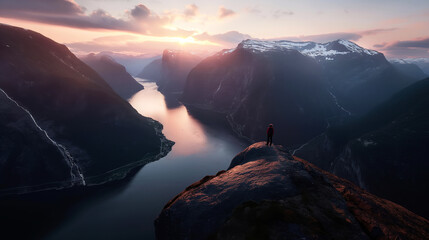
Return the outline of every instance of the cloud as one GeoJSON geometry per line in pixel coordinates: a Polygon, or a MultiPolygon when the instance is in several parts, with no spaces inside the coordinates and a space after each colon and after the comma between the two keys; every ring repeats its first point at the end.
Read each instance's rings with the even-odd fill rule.
{"type": "Polygon", "coordinates": [[[427,38],[419,39],[415,40],[401,41],[396,42],[390,45],[390,47],[410,48],[428,48],[429,50],[429,37],[427,38]]]}
{"type": "Polygon", "coordinates": [[[145,5],[141,4],[140,4],[136,6],[135,7],[135,8],[130,11],[132,12],[130,12],[133,17],[137,19],[144,19],[150,16],[150,11],[145,5]]]}
{"type": "Polygon", "coordinates": [[[385,32],[394,31],[398,29],[399,28],[386,28],[382,29],[372,29],[364,31],[361,31],[360,34],[364,36],[369,35],[374,35],[385,32]]]}
{"type": "Polygon", "coordinates": [[[62,14],[83,14],[85,9],[72,1],[66,0],[23,0],[19,1],[15,0],[2,0],[0,3],[0,9],[4,10],[15,11],[26,11],[43,13],[62,14]]]}
{"type": "Polygon", "coordinates": [[[181,29],[173,30],[165,28],[165,26],[171,24],[175,18],[169,16],[159,16],[144,5],[140,4],[127,11],[127,18],[123,19],[114,17],[105,11],[101,9],[94,11],[89,14],[85,13],[85,9],[72,1],[64,0],[28,0],[24,1],[6,0],[0,1],[0,16],[8,18],[28,20],[47,24],[63,26],[82,29],[97,29],[116,30],[155,36],[165,36],[188,37],[195,32],[181,29]]]}
{"type": "Polygon", "coordinates": [[[373,47],[378,48],[382,48],[386,46],[387,44],[388,43],[384,42],[379,44],[374,44],[373,47]]]}
{"type": "Polygon", "coordinates": [[[403,41],[398,41],[390,43],[383,43],[374,45],[377,49],[386,53],[390,57],[398,57],[402,58],[413,57],[429,57],[429,37],[425,37],[427,38],[423,38],[403,41]]]}
{"type": "Polygon", "coordinates": [[[278,18],[280,18],[284,16],[289,16],[294,15],[294,12],[290,11],[280,10],[276,10],[275,12],[274,10],[273,17],[277,19],[278,18]]]}
{"type": "Polygon", "coordinates": [[[199,9],[195,4],[190,4],[192,5],[187,5],[184,11],[184,13],[183,13],[185,18],[187,19],[195,17],[198,13],[199,9]]]}
{"type": "Polygon", "coordinates": [[[289,37],[284,37],[272,39],[268,39],[271,40],[278,40],[285,39],[295,41],[311,41],[324,43],[325,42],[333,41],[339,39],[341,39],[353,41],[357,41],[363,37],[366,36],[371,35],[375,35],[383,32],[392,31],[396,30],[396,28],[389,28],[385,29],[372,29],[363,31],[355,32],[341,32],[331,33],[312,35],[305,35],[289,37]]]}
{"type": "Polygon", "coordinates": [[[218,18],[221,19],[232,16],[236,14],[234,10],[228,9],[223,6],[222,5],[219,9],[218,14],[218,18]]]}
{"type": "Polygon", "coordinates": [[[179,49],[184,50],[195,53],[199,55],[203,55],[208,56],[215,52],[220,50],[219,46],[208,45],[188,44],[183,45],[178,42],[145,41],[143,40],[135,40],[130,37],[125,36],[119,41],[113,41],[116,39],[121,39],[117,36],[112,36],[111,40],[110,38],[103,39],[106,41],[99,41],[98,39],[94,39],[90,41],[82,42],[66,43],[65,45],[74,53],[81,56],[93,52],[104,52],[108,51],[116,53],[120,53],[132,55],[139,55],[144,54],[157,55],[162,54],[163,50],[168,49],[179,49]]]}
{"type": "Polygon", "coordinates": [[[325,42],[333,41],[339,39],[343,39],[345,40],[356,41],[363,37],[362,36],[361,34],[355,33],[340,32],[336,33],[332,33],[313,35],[305,35],[290,37],[283,37],[279,38],[269,39],[267,40],[281,40],[285,39],[293,41],[311,41],[324,43],[325,42]]]}
{"type": "Polygon", "coordinates": [[[248,7],[245,9],[248,13],[257,14],[261,14],[262,12],[259,7],[254,6],[252,7],[248,7]]]}
{"type": "Polygon", "coordinates": [[[197,35],[192,36],[196,39],[204,41],[205,40],[209,41],[223,45],[227,45],[224,47],[230,47],[231,45],[235,45],[246,39],[250,39],[251,37],[250,35],[241,33],[237,31],[232,31],[221,34],[209,35],[211,34],[205,33],[207,32],[197,35]]]}

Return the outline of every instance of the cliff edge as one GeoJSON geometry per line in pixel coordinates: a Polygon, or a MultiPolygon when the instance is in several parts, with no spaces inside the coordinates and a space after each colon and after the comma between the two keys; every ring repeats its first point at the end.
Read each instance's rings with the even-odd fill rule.
{"type": "Polygon", "coordinates": [[[207,176],[187,188],[168,203],[155,221],[155,226],[157,239],[429,239],[429,221],[388,200],[382,199],[361,189],[350,182],[324,171],[301,159],[291,156],[287,150],[280,146],[269,147],[260,141],[248,147],[233,159],[228,170],[219,172],[214,176],[207,176]]]}

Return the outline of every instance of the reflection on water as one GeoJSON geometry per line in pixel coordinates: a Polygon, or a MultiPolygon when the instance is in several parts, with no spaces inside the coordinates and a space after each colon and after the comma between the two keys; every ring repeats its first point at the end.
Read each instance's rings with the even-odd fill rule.
{"type": "Polygon", "coordinates": [[[47,237],[49,239],[154,239],[153,221],[168,201],[189,185],[207,175],[212,175],[219,171],[228,167],[231,159],[246,146],[225,130],[216,126],[208,126],[201,123],[190,115],[185,107],[179,103],[174,103],[169,99],[169,109],[162,93],[158,92],[155,84],[138,79],[146,88],[134,95],[130,100],[131,105],[140,113],[161,122],[164,126],[163,132],[167,138],[176,142],[171,151],[166,157],[145,166],[135,175],[124,189],[116,194],[111,194],[101,198],[75,206],[60,227],[47,237]]]}
{"type": "Polygon", "coordinates": [[[148,82],[144,83],[145,89],[134,95],[129,101],[134,108],[142,115],[151,117],[162,123],[164,127],[163,132],[167,138],[172,139],[175,143],[173,154],[177,155],[189,155],[200,151],[204,151],[207,144],[206,136],[200,124],[194,119],[190,117],[185,107],[181,105],[175,108],[168,109],[163,95],[157,91],[157,87],[155,83],[148,82]]]}

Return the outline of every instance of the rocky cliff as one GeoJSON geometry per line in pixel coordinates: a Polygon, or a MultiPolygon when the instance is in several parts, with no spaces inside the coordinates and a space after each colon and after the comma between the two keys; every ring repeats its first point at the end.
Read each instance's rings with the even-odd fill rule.
{"type": "Polygon", "coordinates": [[[305,161],[290,155],[288,151],[279,146],[269,147],[262,143],[256,143],[237,155],[232,161],[228,170],[219,172],[216,176],[207,176],[187,188],[173,199],[169,201],[156,220],[155,225],[157,239],[324,239],[425,239],[429,237],[429,221],[394,203],[371,194],[349,182],[324,171],[305,161]]]}

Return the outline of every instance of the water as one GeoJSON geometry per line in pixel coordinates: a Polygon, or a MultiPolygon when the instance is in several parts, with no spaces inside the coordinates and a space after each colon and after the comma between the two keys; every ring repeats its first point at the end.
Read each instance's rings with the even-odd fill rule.
{"type": "Polygon", "coordinates": [[[212,175],[228,167],[232,158],[247,145],[238,140],[222,127],[207,126],[190,115],[185,107],[177,102],[166,101],[164,97],[157,89],[155,83],[145,82],[141,79],[135,78],[144,85],[145,89],[134,95],[129,102],[142,115],[151,117],[164,125],[163,132],[168,139],[175,141],[172,151],[166,157],[146,165],[137,173],[121,191],[80,203],[72,209],[65,219],[47,238],[51,240],[80,239],[155,239],[153,222],[167,202],[189,185],[207,175],[212,175]]]}

